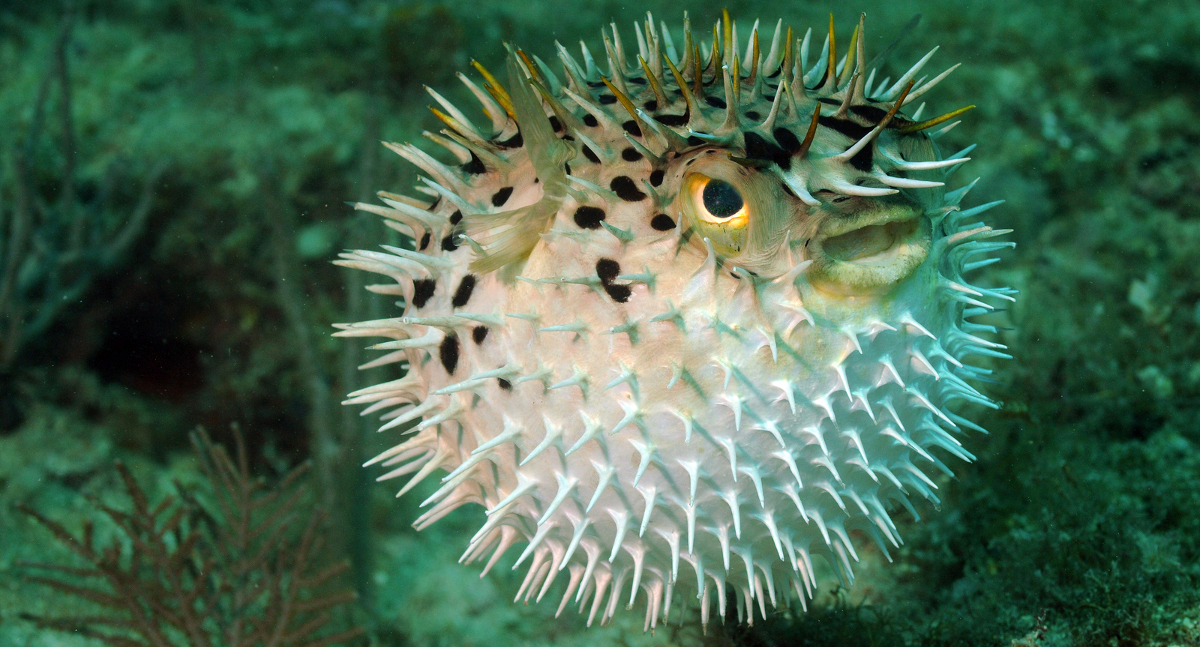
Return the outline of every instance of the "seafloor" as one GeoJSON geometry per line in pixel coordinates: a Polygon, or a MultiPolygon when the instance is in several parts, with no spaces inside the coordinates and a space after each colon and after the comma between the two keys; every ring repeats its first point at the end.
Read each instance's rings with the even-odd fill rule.
{"type": "MultiPolygon", "coordinates": [[[[231,448],[235,422],[245,433],[251,469],[271,483],[294,464],[311,463],[289,533],[324,506],[322,562],[351,561],[336,586],[357,589],[359,601],[336,604],[319,636],[360,625],[366,632],[345,644],[390,646],[627,645],[1200,645],[1200,45],[1200,2],[1140,0],[807,3],[730,1],[734,18],[823,29],[832,9],[845,35],[861,10],[868,13],[868,48],[880,48],[922,13],[893,58],[895,67],[940,44],[934,66],[964,65],[931,96],[931,113],[978,104],[948,136],[948,150],[980,144],[959,180],[982,176],[972,203],[1006,199],[991,218],[1019,244],[985,279],[1021,289],[1002,336],[1017,360],[999,363],[992,393],[1004,406],[974,414],[992,433],[968,441],[978,460],[941,484],[943,504],[902,527],[906,543],[889,566],[868,553],[858,587],[822,589],[808,612],[778,612],[752,626],[713,624],[704,635],[692,621],[644,635],[639,612],[589,630],[574,612],[553,619],[555,604],[512,604],[520,579],[503,567],[484,579],[456,561],[479,511],[465,509],[420,534],[410,527],[420,495],[393,500],[394,485],[375,485],[356,465],[386,445],[366,421],[337,405],[343,393],[386,378],[380,370],[359,374],[359,345],[329,338],[331,323],[374,318],[391,306],[364,293],[362,275],[329,264],[338,250],[391,241],[374,218],[355,214],[343,203],[412,184],[415,172],[377,142],[414,140],[440,125],[425,109],[424,83],[463,99],[453,75],[475,59],[499,68],[506,40],[549,60],[554,40],[598,42],[601,23],[631,24],[647,10],[677,26],[686,8],[697,25],[712,24],[722,5],[705,2],[388,2],[381,0],[10,0],[0,3],[0,646],[36,647],[102,645],[86,616],[116,617],[102,596],[85,601],[37,579],[52,573],[29,563],[85,565],[18,504],[77,534],[91,518],[99,541],[122,537],[97,506],[132,509],[113,462],[122,461],[154,502],[181,490],[211,497],[188,437],[199,424],[231,448]]],[[[172,644],[202,644],[168,632],[172,644]]]]}

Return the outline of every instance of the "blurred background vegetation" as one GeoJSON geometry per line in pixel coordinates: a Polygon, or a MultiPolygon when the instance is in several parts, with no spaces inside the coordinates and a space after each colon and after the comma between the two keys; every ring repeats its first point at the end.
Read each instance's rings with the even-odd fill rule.
{"type": "Polygon", "coordinates": [[[342,622],[367,625],[371,645],[561,644],[958,645],[1200,645],[1200,78],[1200,4],[1183,0],[1070,0],[1043,7],[1019,0],[798,3],[778,0],[681,3],[343,0],[48,0],[0,4],[0,645],[60,645],[72,639],[22,618],[73,604],[22,579],[21,560],[68,560],[35,522],[13,511],[21,503],[75,530],[91,512],[81,494],[120,504],[123,490],[110,466],[119,457],[152,495],[198,479],[187,435],[198,424],[228,443],[231,422],[242,425],[254,472],[273,479],[308,459],[314,503],[328,510],[329,559],[352,561],[346,580],[361,600],[342,622]],[[554,42],[598,41],[599,27],[613,19],[623,28],[648,10],[677,30],[685,8],[697,26],[716,20],[723,5],[739,20],[822,28],[831,9],[844,31],[866,10],[869,48],[881,48],[917,13],[924,17],[893,58],[897,66],[940,44],[934,65],[965,64],[932,96],[933,110],[979,104],[948,137],[950,150],[981,144],[961,178],[983,175],[972,200],[1008,199],[994,217],[1020,245],[990,278],[1023,290],[1004,337],[1018,360],[997,366],[1002,411],[978,416],[992,432],[969,446],[980,459],[946,488],[943,506],[907,528],[897,564],[865,567],[862,587],[824,591],[809,614],[781,614],[753,628],[682,628],[643,636],[640,620],[586,632],[571,613],[552,620],[553,605],[521,607],[507,601],[517,587],[505,573],[481,581],[455,562],[476,511],[466,510],[417,535],[409,526],[419,495],[396,501],[357,466],[389,441],[338,401],[357,386],[395,378],[384,369],[354,370],[364,359],[355,343],[330,339],[331,323],[385,316],[392,305],[363,291],[363,276],[328,264],[339,250],[396,242],[387,229],[343,204],[412,185],[414,170],[384,152],[378,140],[415,141],[440,125],[425,111],[427,83],[469,110],[473,104],[453,76],[474,58],[495,69],[509,40],[551,61],[554,42]]]}

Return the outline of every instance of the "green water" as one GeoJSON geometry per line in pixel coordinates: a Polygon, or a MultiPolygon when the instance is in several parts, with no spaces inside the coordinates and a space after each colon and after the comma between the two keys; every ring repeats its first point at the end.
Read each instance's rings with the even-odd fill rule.
{"type": "MultiPolygon", "coordinates": [[[[358,599],[335,605],[316,637],[362,627],[346,644],[387,646],[638,645],[1149,645],[1200,645],[1200,131],[1200,3],[1066,1],[1047,8],[1026,2],[642,3],[123,0],[11,2],[0,1],[0,646],[100,645],[95,621],[54,628],[50,619],[115,614],[35,579],[50,573],[28,563],[86,565],[18,503],[78,534],[93,519],[97,544],[124,540],[96,503],[128,511],[133,505],[113,464],[121,460],[154,504],[182,488],[211,509],[217,499],[188,438],[198,424],[233,453],[236,423],[244,434],[250,471],[271,483],[306,460],[311,465],[284,533],[285,556],[294,554],[314,509],[327,510],[315,565],[349,563],[326,590],[357,590],[358,599]],[[457,561],[481,514],[469,506],[419,534],[411,528],[421,493],[400,498],[357,465],[395,442],[339,402],[347,391],[396,377],[385,369],[355,370],[369,358],[359,346],[328,337],[333,323],[391,316],[393,300],[366,293],[364,275],[329,265],[339,250],[398,243],[398,236],[344,205],[380,190],[407,191],[417,172],[377,143],[413,141],[442,126],[426,109],[425,83],[466,107],[472,100],[453,76],[476,60],[502,70],[505,41],[550,60],[555,39],[601,51],[600,27],[614,19],[632,43],[632,23],[649,10],[670,25],[678,44],[684,9],[704,33],[724,5],[744,28],[760,17],[769,34],[779,17],[798,30],[826,30],[832,9],[843,44],[860,11],[868,13],[868,51],[882,49],[921,14],[892,57],[892,77],[937,44],[932,72],[963,63],[930,97],[929,115],[977,104],[947,139],[946,151],[979,143],[958,182],[982,176],[968,202],[1008,201],[988,214],[990,225],[1013,229],[1018,248],[984,271],[985,282],[1016,286],[1022,297],[1002,318],[1014,361],[998,362],[990,392],[1004,406],[972,414],[991,432],[967,440],[978,460],[942,482],[942,505],[918,507],[923,521],[899,520],[905,541],[891,565],[865,550],[857,587],[823,586],[807,611],[776,612],[753,626],[712,624],[704,635],[693,617],[646,635],[637,609],[590,630],[572,610],[555,619],[556,594],[539,605],[512,604],[522,577],[504,567],[483,579],[457,561]]],[[[204,644],[167,630],[172,645],[204,644]]],[[[227,616],[214,612],[203,627],[212,632],[227,616]]]]}

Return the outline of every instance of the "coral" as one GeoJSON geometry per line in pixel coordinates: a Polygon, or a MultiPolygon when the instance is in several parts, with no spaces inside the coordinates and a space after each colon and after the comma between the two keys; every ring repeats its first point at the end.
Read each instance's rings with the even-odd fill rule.
{"type": "Polygon", "coordinates": [[[343,643],[363,633],[358,628],[335,630],[334,612],[356,598],[353,592],[328,587],[349,566],[339,563],[319,568],[322,545],[320,534],[322,515],[311,515],[297,534],[305,493],[300,483],[307,466],[296,467],[272,488],[251,476],[240,433],[236,461],[198,429],[192,439],[212,491],[203,494],[176,483],[177,494],[152,504],[127,468],[119,462],[115,465],[133,507],[124,511],[95,501],[95,505],[119,530],[106,545],[98,542],[93,522],[85,521],[82,535],[72,534],[66,527],[27,507],[21,509],[45,527],[65,546],[89,564],[83,567],[44,563],[27,563],[28,579],[95,604],[99,611],[93,615],[30,618],[41,626],[88,635],[114,647],[164,646],[217,647],[318,647],[343,643]]]}

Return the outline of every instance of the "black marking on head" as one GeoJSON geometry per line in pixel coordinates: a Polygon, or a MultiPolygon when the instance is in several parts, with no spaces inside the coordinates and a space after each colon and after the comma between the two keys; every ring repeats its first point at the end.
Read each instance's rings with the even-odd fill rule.
{"type": "Polygon", "coordinates": [[[441,240],[441,247],[444,251],[451,252],[456,250],[458,246],[454,239],[454,233],[446,236],[441,240]]]}
{"type": "Polygon", "coordinates": [[[757,111],[751,110],[744,113],[747,118],[754,120],[761,120],[761,115],[757,111]]]}
{"type": "Polygon", "coordinates": [[[646,194],[639,190],[635,182],[627,176],[616,176],[610,183],[610,189],[616,193],[622,200],[629,202],[635,202],[643,200],[647,197],[646,194]]]}
{"type": "Polygon", "coordinates": [[[709,95],[704,97],[704,101],[709,105],[713,107],[718,108],[725,109],[727,106],[726,102],[722,99],[718,97],[709,95]]]}
{"type": "Polygon", "coordinates": [[[487,169],[483,163],[474,152],[471,152],[471,159],[460,166],[460,170],[469,175],[477,175],[485,173],[487,169]]]}
{"type": "Polygon", "coordinates": [[[772,133],[776,141],[780,147],[792,154],[799,150],[801,146],[801,142],[797,136],[791,131],[783,127],[775,128],[772,133]]]}
{"type": "Polygon", "coordinates": [[[617,103],[617,98],[610,94],[601,94],[598,98],[598,102],[602,105],[611,105],[617,103]]]}
{"type": "Polygon", "coordinates": [[[424,251],[429,245],[431,241],[431,232],[427,232],[423,234],[418,247],[419,251],[424,251]]]}
{"type": "Polygon", "coordinates": [[[880,123],[887,115],[887,111],[879,107],[867,105],[852,105],[849,109],[850,112],[867,120],[876,124],[880,123]]]}
{"type": "Polygon", "coordinates": [[[646,101],[643,105],[644,110],[651,112],[657,110],[658,104],[656,100],[653,99],[646,101]]]}
{"type": "Polygon", "coordinates": [[[451,225],[457,225],[462,220],[463,216],[461,210],[457,210],[450,216],[449,221],[451,225]]]}
{"type": "Polygon", "coordinates": [[[503,378],[497,378],[499,387],[503,390],[507,391],[511,391],[513,387],[512,383],[507,380],[503,378]]]}
{"type": "Polygon", "coordinates": [[[699,138],[695,136],[689,136],[686,141],[691,146],[702,146],[706,144],[705,140],[699,138]]]}
{"type": "Polygon", "coordinates": [[[849,160],[850,165],[859,171],[868,172],[872,169],[873,163],[873,157],[874,147],[870,145],[865,146],[849,160]]]}
{"type": "Polygon", "coordinates": [[[576,141],[577,140],[573,137],[569,135],[563,135],[561,138],[563,141],[572,142],[576,141]]]}
{"type": "Polygon", "coordinates": [[[650,174],[649,181],[652,186],[657,187],[661,185],[663,181],[665,176],[665,171],[661,170],[655,170],[650,174]]]}
{"type": "Polygon", "coordinates": [[[443,366],[448,374],[454,374],[459,358],[460,345],[456,335],[452,333],[445,337],[439,347],[439,358],[443,366]]]}
{"type": "Polygon", "coordinates": [[[621,156],[625,161],[634,162],[643,159],[643,155],[631,146],[626,148],[621,151],[621,156]]]}
{"type": "Polygon", "coordinates": [[[599,125],[597,120],[595,116],[589,113],[584,115],[583,119],[583,123],[589,127],[596,127],[599,125]]]}
{"type": "Polygon", "coordinates": [[[655,115],[653,118],[661,124],[668,126],[677,127],[686,125],[689,120],[689,115],[686,114],[682,115],[662,114],[660,115],[655,115]]]}
{"type": "Polygon", "coordinates": [[[676,227],[676,223],[671,217],[666,214],[657,214],[651,221],[651,227],[658,231],[668,231],[672,230],[676,227]]]}
{"type": "Polygon", "coordinates": [[[594,163],[599,164],[600,160],[596,153],[586,144],[581,147],[581,151],[586,159],[594,163]]]}
{"type": "Polygon", "coordinates": [[[511,149],[523,147],[523,137],[519,129],[518,132],[508,139],[500,142],[496,142],[496,145],[504,149],[511,149]]]}
{"type": "Polygon", "coordinates": [[[597,276],[601,279],[602,283],[609,283],[616,279],[620,272],[620,267],[618,262],[612,259],[606,258],[602,258],[597,261],[596,268],[597,276]]]}
{"type": "Polygon", "coordinates": [[[787,170],[791,163],[791,155],[782,148],[768,141],[756,133],[746,132],[744,136],[746,149],[745,158],[753,160],[761,160],[774,163],[783,170],[787,170]]]}
{"type": "Polygon", "coordinates": [[[564,170],[566,175],[571,175],[571,169],[569,165],[569,163],[564,163],[564,170]]]}
{"type": "Polygon", "coordinates": [[[434,294],[436,287],[436,281],[433,279],[422,279],[414,281],[414,292],[411,304],[418,308],[423,308],[428,301],[434,294]]]}
{"type": "Polygon", "coordinates": [[[513,187],[504,187],[500,189],[492,196],[491,201],[494,207],[499,207],[504,205],[513,193],[513,187]]]}
{"type": "Polygon", "coordinates": [[[637,137],[641,137],[642,135],[640,128],[634,120],[628,120],[622,124],[622,128],[628,133],[633,136],[637,137]]]}
{"type": "Polygon", "coordinates": [[[484,341],[488,335],[489,329],[485,326],[480,325],[472,329],[472,340],[478,345],[484,341]]]}
{"type": "Polygon", "coordinates": [[[581,206],[575,212],[573,217],[576,224],[580,227],[586,229],[599,229],[606,216],[604,210],[593,206],[581,206]]]}
{"type": "Polygon", "coordinates": [[[565,130],[561,122],[557,116],[551,115],[549,118],[549,122],[554,132],[561,132],[565,130]]]}
{"type": "Polygon", "coordinates": [[[469,300],[476,284],[476,277],[472,274],[467,274],[461,279],[460,283],[453,296],[452,301],[452,306],[457,308],[465,306],[469,300]]]}
{"type": "Polygon", "coordinates": [[[818,122],[821,126],[832,129],[848,137],[856,142],[872,130],[872,126],[864,126],[849,120],[823,116],[818,118],[818,122]]]}
{"type": "Polygon", "coordinates": [[[683,232],[680,237],[680,244],[683,245],[688,243],[690,239],[695,233],[695,229],[692,227],[687,227],[683,232]]]}

